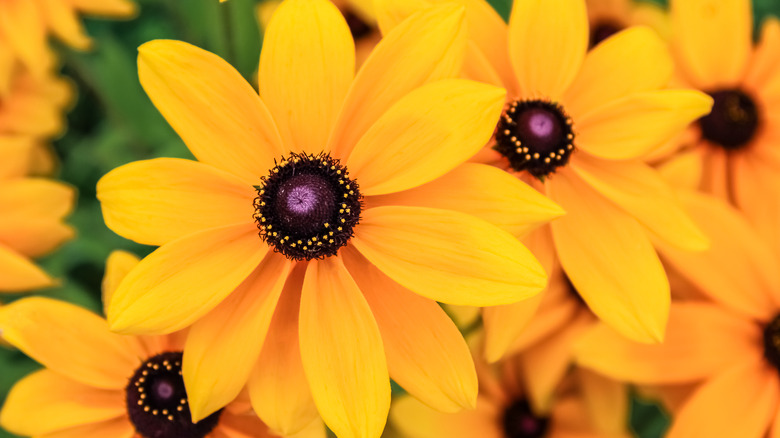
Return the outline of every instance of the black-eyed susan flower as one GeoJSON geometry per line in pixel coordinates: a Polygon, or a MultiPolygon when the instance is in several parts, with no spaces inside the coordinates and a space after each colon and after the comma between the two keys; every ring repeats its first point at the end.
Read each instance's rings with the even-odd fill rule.
{"type": "Polygon", "coordinates": [[[54,60],[46,39],[52,35],[71,47],[82,50],[89,48],[92,42],[85,32],[79,18],[80,14],[111,18],[126,18],[135,14],[136,4],[130,0],[7,0],[0,5],[0,42],[10,48],[19,59],[35,74],[44,74],[51,68],[54,60]]]}
{"type": "Polygon", "coordinates": [[[75,193],[72,188],[62,183],[40,178],[27,177],[32,166],[35,145],[29,138],[0,135],[0,216],[0,292],[19,292],[53,286],[56,282],[31,260],[48,253],[75,235],[73,229],[63,222],[73,208],[75,193]]]}
{"type": "Polygon", "coordinates": [[[544,271],[528,250],[485,218],[526,229],[562,214],[559,208],[519,181],[490,166],[462,163],[477,152],[490,137],[505,100],[504,89],[452,77],[459,71],[465,44],[462,9],[446,6],[418,13],[381,41],[354,78],[354,44],[347,24],[337,8],[329,1],[288,0],[280,5],[266,30],[259,72],[260,96],[222,59],[182,42],[156,41],[140,47],[139,75],[147,94],[200,161],[161,159],[133,163],[111,171],[97,185],[107,226],[127,238],[161,247],[141,262],[120,285],[106,311],[112,328],[121,332],[164,333],[192,325],[185,348],[183,367],[194,419],[200,420],[226,405],[248,381],[255,411],[273,430],[290,435],[319,414],[340,437],[379,436],[384,425],[390,397],[389,375],[415,396],[440,409],[452,411],[474,404],[477,391],[476,377],[465,341],[435,301],[474,305],[503,304],[534,296],[545,284],[544,271]],[[393,199],[398,192],[411,192],[408,204],[393,199]],[[502,199],[524,200],[509,207],[502,199]]]}
{"type": "MultiPolygon", "coordinates": [[[[42,364],[45,369],[32,373],[15,384],[9,393],[0,415],[0,425],[18,435],[46,438],[266,438],[274,437],[253,413],[248,400],[237,400],[197,423],[191,421],[188,399],[181,372],[183,338],[181,332],[165,336],[132,337],[111,333],[104,319],[84,309],[62,301],[38,297],[19,300],[0,309],[0,327],[4,340],[42,364]]],[[[139,260],[131,254],[117,250],[108,259],[103,293],[108,300],[123,277],[139,260]]],[[[324,429],[321,424],[301,434],[300,438],[324,437],[324,429]]]]}
{"type": "MultiPolygon", "coordinates": [[[[508,27],[485,1],[463,1],[467,8],[469,44],[463,75],[488,83],[503,84],[508,90],[507,103],[488,148],[478,158],[526,179],[563,207],[567,214],[531,238],[533,249],[543,262],[558,257],[569,278],[593,312],[628,337],[646,342],[657,342],[662,339],[670,301],[668,280],[650,239],[666,240],[688,250],[702,250],[708,243],[683,211],[672,189],[641,159],[683,130],[690,122],[708,112],[713,100],[701,92],[684,89],[664,89],[671,77],[674,65],[662,39],[647,27],[636,27],[617,33],[588,52],[589,30],[585,0],[515,0],[508,27]]],[[[491,360],[499,358],[528,321],[541,297],[507,307],[495,307],[484,313],[488,339],[486,352],[491,360]]],[[[377,2],[380,27],[387,30],[409,11],[424,7],[423,0],[389,1],[377,2]]]]}
{"type": "Polygon", "coordinates": [[[668,438],[690,438],[720,436],[756,438],[780,435],[780,377],[780,282],[777,277],[778,261],[764,238],[757,234],[743,217],[719,199],[689,193],[684,200],[692,216],[710,238],[711,249],[695,256],[667,247],[663,254],[710,300],[694,299],[675,301],[672,305],[665,343],[658,345],[643,345],[626,340],[609,328],[601,326],[586,334],[576,346],[578,363],[615,378],[644,385],[699,385],[675,412],[668,438]]]}

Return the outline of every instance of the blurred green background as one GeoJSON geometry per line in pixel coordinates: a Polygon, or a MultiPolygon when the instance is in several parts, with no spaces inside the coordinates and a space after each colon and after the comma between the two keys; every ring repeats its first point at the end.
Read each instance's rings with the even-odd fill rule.
{"type": "MultiPolygon", "coordinates": [[[[41,262],[48,271],[62,280],[62,286],[40,294],[68,300],[100,313],[100,286],[106,257],[113,249],[126,249],[143,256],[153,249],[120,238],[104,226],[94,187],[100,177],[115,167],[132,161],[157,157],[191,157],[185,146],[156,110],[139,85],[136,72],[136,48],[146,41],[163,38],[183,40],[216,53],[229,61],[248,79],[255,73],[262,39],[253,11],[258,0],[233,0],[223,5],[214,0],[136,0],[140,6],[140,16],[128,21],[86,20],[88,31],[95,41],[95,49],[88,53],[75,52],[63,47],[57,47],[62,59],[62,73],[71,79],[78,90],[78,97],[68,116],[68,131],[54,143],[61,163],[57,177],[79,189],[78,207],[69,220],[78,230],[78,237],[41,262]]],[[[643,438],[661,437],[668,424],[666,417],[654,402],[633,396],[630,423],[637,436],[643,438]]],[[[0,399],[4,399],[5,395],[14,382],[38,366],[16,350],[0,348],[0,399]]],[[[757,23],[769,14],[780,15],[780,0],[753,0],[757,23]]],[[[511,8],[512,0],[489,0],[505,19],[511,8]]],[[[0,438],[15,436],[0,430],[0,438]]],[[[652,0],[663,5],[663,0],[652,0]]]]}

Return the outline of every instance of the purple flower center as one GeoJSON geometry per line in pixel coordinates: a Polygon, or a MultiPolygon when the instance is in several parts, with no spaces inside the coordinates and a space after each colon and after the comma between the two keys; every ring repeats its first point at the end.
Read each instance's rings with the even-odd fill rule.
{"type": "Polygon", "coordinates": [[[504,432],[506,438],[540,438],[544,437],[547,431],[549,423],[549,419],[545,417],[541,417],[534,414],[527,400],[521,399],[509,406],[505,411],[503,420],[504,432]]]}
{"type": "Polygon", "coordinates": [[[699,119],[702,135],[707,140],[728,150],[737,150],[748,144],[753,138],[758,129],[760,122],[759,110],[751,97],[739,89],[725,89],[708,93],[714,100],[711,112],[707,115],[699,119]]]}
{"type": "Polygon", "coordinates": [[[282,183],[276,198],[276,209],[284,226],[290,229],[295,229],[302,233],[311,233],[321,228],[333,215],[335,203],[335,190],[327,180],[317,174],[301,174],[292,177],[282,183]]]}

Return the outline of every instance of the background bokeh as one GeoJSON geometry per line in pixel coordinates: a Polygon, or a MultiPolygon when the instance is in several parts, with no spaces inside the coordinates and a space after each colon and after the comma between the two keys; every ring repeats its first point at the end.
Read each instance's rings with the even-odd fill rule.
{"type": "MultiPolygon", "coordinates": [[[[103,223],[99,204],[95,197],[95,185],[100,177],[115,167],[132,161],[157,157],[191,157],[185,146],[156,110],[139,85],[136,70],[136,48],[146,41],[163,38],[183,40],[218,54],[237,68],[250,81],[256,70],[261,43],[261,34],[255,19],[256,0],[232,0],[224,5],[212,0],[137,0],[141,13],[133,20],[117,22],[86,19],[88,32],[95,40],[94,51],[81,53],[59,46],[62,73],[72,81],[78,91],[68,118],[68,130],[53,143],[59,160],[58,178],[76,187],[79,192],[78,206],[69,221],[78,231],[77,237],[41,262],[45,269],[61,280],[61,286],[39,293],[78,304],[101,313],[100,286],[106,257],[113,249],[126,249],[143,256],[153,249],[126,240],[114,234],[103,223]]],[[[661,437],[669,420],[653,401],[633,395],[630,422],[637,436],[643,438],[661,437]]],[[[0,401],[16,380],[38,367],[34,362],[15,350],[0,347],[0,401]]],[[[769,13],[780,17],[780,0],[753,0],[757,25],[769,13]]],[[[503,17],[508,17],[512,0],[489,0],[503,17]]],[[[0,438],[15,436],[0,429],[0,438]]],[[[3,298],[7,302],[19,297],[12,295],[3,298]]]]}

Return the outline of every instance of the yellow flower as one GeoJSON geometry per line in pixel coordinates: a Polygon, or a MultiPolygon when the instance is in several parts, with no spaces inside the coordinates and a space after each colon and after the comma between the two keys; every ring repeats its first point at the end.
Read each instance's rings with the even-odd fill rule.
{"type": "Polygon", "coordinates": [[[73,207],[75,193],[72,188],[61,183],[39,178],[27,177],[32,161],[34,144],[27,138],[0,135],[0,209],[3,213],[0,217],[0,292],[18,292],[54,286],[56,282],[30,260],[48,253],[73,236],[74,230],[63,222],[64,217],[68,215],[73,207]]]}
{"type": "MultiPolygon", "coordinates": [[[[181,371],[181,352],[184,339],[181,332],[165,336],[130,337],[111,333],[105,320],[86,310],[65,302],[39,297],[19,300],[0,309],[0,326],[5,340],[42,364],[46,368],[31,374],[16,383],[9,393],[0,415],[0,424],[13,433],[25,436],[56,438],[112,437],[201,438],[269,438],[273,436],[253,413],[245,396],[196,424],[192,423],[181,371]]],[[[103,294],[110,295],[126,274],[139,260],[131,254],[116,250],[108,259],[103,294]]],[[[324,429],[320,423],[318,432],[314,426],[300,437],[325,437],[324,429]]]]}
{"type": "Polygon", "coordinates": [[[644,25],[652,28],[665,38],[669,37],[669,26],[667,14],[659,5],[645,1],[623,0],[586,0],[590,32],[589,44],[591,48],[614,34],[631,26],[638,25],[644,25]]]}
{"type": "Polygon", "coordinates": [[[764,238],[751,229],[746,219],[722,201],[711,197],[689,193],[684,199],[690,214],[711,239],[711,249],[697,256],[665,247],[663,253],[709,300],[675,301],[672,305],[665,343],[658,345],[644,345],[627,341],[609,328],[602,326],[585,335],[577,346],[577,359],[580,364],[615,378],[644,385],[698,385],[687,400],[675,410],[674,421],[667,438],[726,437],[758,438],[780,434],[780,377],[780,280],[776,277],[778,261],[764,238]]]}
{"type": "MultiPolygon", "coordinates": [[[[390,416],[391,425],[407,438],[483,438],[512,438],[516,437],[543,438],[628,438],[625,422],[628,412],[626,387],[587,370],[578,370],[569,374],[565,381],[555,387],[556,399],[542,410],[536,407],[524,387],[535,376],[523,368],[532,360],[536,362],[545,359],[542,354],[531,359],[521,355],[510,357],[492,367],[477,359],[480,388],[476,409],[454,413],[440,413],[409,397],[402,397],[394,402],[390,416]]],[[[549,355],[556,347],[551,345],[547,347],[539,347],[549,355]]]]}
{"type": "Polygon", "coordinates": [[[348,27],[336,6],[323,0],[288,0],[280,5],[265,34],[259,74],[260,96],[223,59],[182,42],[156,41],[140,47],[139,75],[148,95],[199,160],[159,159],[128,164],[109,173],[97,184],[105,221],[116,232],[138,242],[162,246],[141,262],[118,288],[106,311],[112,328],[121,332],[150,333],[170,332],[192,325],[185,350],[183,369],[195,420],[205,417],[232,399],[248,381],[256,413],[276,432],[292,434],[319,414],[340,437],[380,435],[391,399],[388,375],[414,395],[440,409],[452,411],[474,403],[477,387],[472,361],[461,335],[435,301],[474,305],[495,305],[517,301],[538,293],[547,280],[540,265],[514,237],[484,219],[526,230],[561,214],[559,207],[499,169],[477,164],[462,164],[488,141],[504,102],[504,89],[460,79],[446,79],[459,72],[465,44],[462,8],[445,6],[414,15],[383,39],[354,78],[354,46],[348,27]]]}
{"type": "MultiPolygon", "coordinates": [[[[668,241],[688,250],[702,250],[708,243],[680,207],[675,194],[654,170],[640,160],[670,139],[691,122],[708,111],[713,100],[694,90],[662,89],[672,76],[673,64],[662,40],[647,27],[636,27],[620,32],[588,52],[588,18],[584,0],[515,0],[508,27],[484,0],[455,0],[466,5],[470,40],[463,75],[484,82],[504,85],[508,90],[507,106],[496,129],[495,139],[477,159],[502,167],[537,186],[568,213],[526,241],[549,271],[557,256],[566,273],[594,313],[628,337],[645,342],[661,342],[670,303],[668,282],[651,240],[668,241]]],[[[499,358],[532,316],[542,297],[525,302],[487,310],[484,315],[488,339],[486,353],[491,361],[499,358]]],[[[425,7],[422,0],[389,0],[377,3],[380,28],[387,30],[410,11],[425,7]]]]}
{"type": "Polygon", "coordinates": [[[86,35],[79,18],[79,14],[115,18],[124,18],[134,15],[137,7],[131,0],[4,0],[0,6],[0,43],[9,47],[22,62],[36,74],[44,74],[52,67],[53,57],[47,42],[48,35],[53,35],[69,46],[82,50],[89,48],[91,44],[90,38],[86,35]]]}

